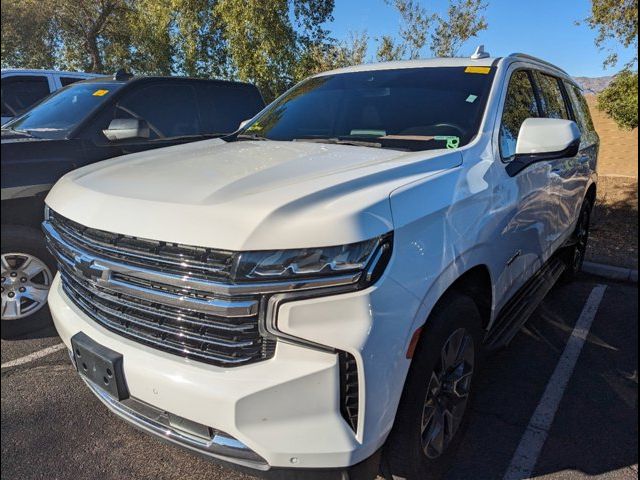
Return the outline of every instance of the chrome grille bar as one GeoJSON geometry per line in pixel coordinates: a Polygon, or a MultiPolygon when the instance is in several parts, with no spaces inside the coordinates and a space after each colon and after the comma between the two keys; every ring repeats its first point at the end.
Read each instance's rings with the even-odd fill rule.
{"type": "MultiPolygon", "coordinates": [[[[258,324],[260,297],[257,293],[231,294],[220,282],[165,271],[167,262],[160,267],[155,253],[149,256],[155,263],[141,264],[141,259],[147,258],[146,252],[132,252],[130,245],[122,249],[118,246],[102,246],[96,249],[98,234],[85,228],[74,230],[74,223],[55,214],[42,224],[48,247],[58,261],[63,290],[69,299],[86,315],[102,327],[139,343],[183,357],[224,367],[240,366],[272,358],[276,341],[262,337],[258,324]]],[[[140,241],[139,246],[148,246],[158,242],[140,241]]]]}

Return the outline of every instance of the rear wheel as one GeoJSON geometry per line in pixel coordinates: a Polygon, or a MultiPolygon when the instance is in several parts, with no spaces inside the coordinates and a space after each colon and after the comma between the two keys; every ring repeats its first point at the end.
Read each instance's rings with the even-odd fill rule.
{"type": "Polygon", "coordinates": [[[585,200],[581,209],[579,218],[572,237],[572,245],[567,249],[565,258],[566,268],[562,278],[563,281],[571,281],[579,274],[582,269],[586,254],[589,236],[592,207],[590,200],[585,200]]]}
{"type": "Polygon", "coordinates": [[[386,460],[392,474],[408,480],[439,479],[449,467],[466,424],[466,415],[472,396],[475,375],[478,369],[481,351],[482,333],[480,314],[473,300],[466,295],[451,293],[441,301],[429,319],[416,352],[409,372],[393,430],[387,443],[386,460]]]}
{"type": "Polygon", "coordinates": [[[55,265],[44,245],[43,235],[36,229],[19,226],[3,226],[1,242],[1,316],[2,338],[12,338],[47,325],[50,320],[49,312],[46,304],[49,290],[55,271],[55,265]]]}

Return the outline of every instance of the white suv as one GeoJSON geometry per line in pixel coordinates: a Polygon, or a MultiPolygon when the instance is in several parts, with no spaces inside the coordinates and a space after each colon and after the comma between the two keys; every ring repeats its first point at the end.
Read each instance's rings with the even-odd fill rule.
{"type": "Polygon", "coordinates": [[[508,343],[560,275],[570,277],[580,269],[585,252],[591,208],[595,199],[598,141],[578,85],[560,68],[522,54],[493,59],[481,53],[469,58],[406,61],[359,66],[315,75],[292,88],[231,136],[120,157],[82,168],[64,176],[49,193],[44,228],[60,267],[48,299],[55,324],[86,384],[111,410],[142,429],[221,461],[260,471],[288,471],[292,477],[371,478],[384,458],[385,470],[405,479],[433,478],[447,464],[467,407],[481,353],[508,343]]]}

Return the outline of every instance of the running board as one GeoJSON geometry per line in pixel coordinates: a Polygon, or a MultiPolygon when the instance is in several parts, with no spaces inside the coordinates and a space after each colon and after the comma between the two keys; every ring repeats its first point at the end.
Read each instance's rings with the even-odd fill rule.
{"type": "Polygon", "coordinates": [[[524,325],[563,273],[566,267],[565,263],[556,255],[545,264],[507,303],[500,312],[493,326],[485,338],[485,345],[488,350],[496,350],[507,346],[524,325]]]}

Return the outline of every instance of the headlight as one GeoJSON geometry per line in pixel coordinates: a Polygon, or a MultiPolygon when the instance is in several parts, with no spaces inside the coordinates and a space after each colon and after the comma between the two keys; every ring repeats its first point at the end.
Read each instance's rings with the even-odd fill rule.
{"type": "Polygon", "coordinates": [[[384,236],[361,242],[339,246],[285,250],[246,252],[238,254],[233,276],[236,280],[261,281],[277,281],[319,278],[352,274],[379,269],[379,264],[381,260],[387,261],[390,253],[391,243],[391,235],[384,236]]]}

